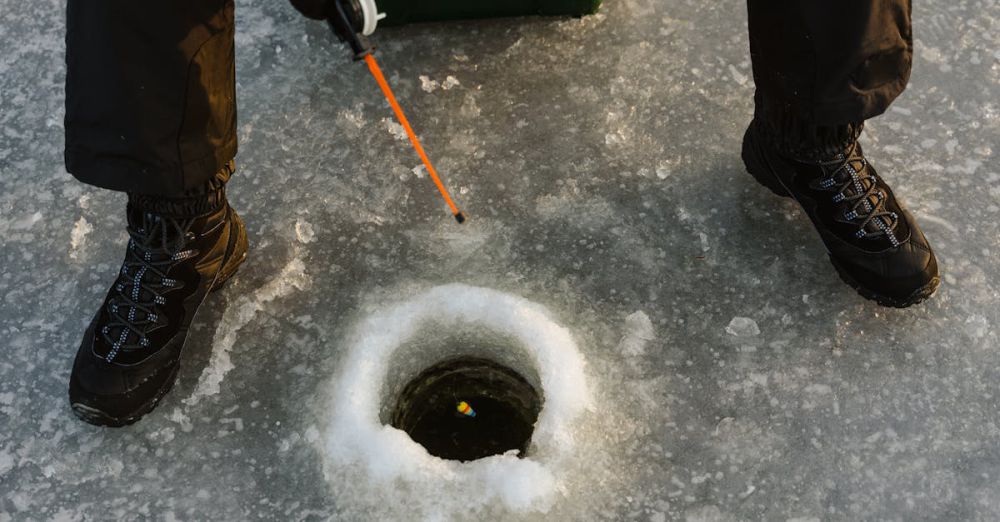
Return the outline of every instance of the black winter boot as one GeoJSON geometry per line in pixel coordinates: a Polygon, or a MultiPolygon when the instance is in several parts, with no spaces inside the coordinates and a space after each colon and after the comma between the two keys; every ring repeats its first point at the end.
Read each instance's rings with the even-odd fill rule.
{"type": "Polygon", "coordinates": [[[246,257],[248,244],[244,225],[219,188],[216,197],[202,200],[199,205],[212,207],[199,214],[187,216],[172,214],[170,210],[188,210],[192,207],[183,201],[160,200],[131,196],[128,210],[128,229],[130,236],[123,265],[101,308],[87,330],[74,362],[69,389],[70,402],[75,415],[91,424],[117,427],[133,423],[152,410],[172,386],[176,378],[188,329],[198,309],[210,291],[220,287],[233,276],[246,257]]]}
{"type": "Polygon", "coordinates": [[[777,195],[794,198],[810,218],[828,250],[830,258],[842,279],[865,297],[885,306],[904,308],[928,299],[940,284],[937,261],[929,244],[913,218],[896,200],[891,189],[865,158],[857,138],[861,124],[839,133],[848,137],[847,143],[833,147],[836,152],[830,154],[831,140],[800,149],[800,153],[812,158],[780,152],[775,144],[781,141],[769,138],[767,129],[755,119],[745,133],[742,152],[743,160],[750,174],[777,195]]]}

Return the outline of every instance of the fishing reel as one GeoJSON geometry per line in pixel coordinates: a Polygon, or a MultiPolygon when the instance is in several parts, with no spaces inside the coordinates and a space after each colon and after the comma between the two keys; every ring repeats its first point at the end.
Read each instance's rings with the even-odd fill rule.
{"type": "Polygon", "coordinates": [[[374,0],[333,0],[328,20],[329,25],[340,41],[348,43],[354,55],[355,60],[361,60],[375,49],[368,41],[366,37],[372,34],[376,28],[379,20],[385,18],[386,13],[379,13],[374,0]]]}

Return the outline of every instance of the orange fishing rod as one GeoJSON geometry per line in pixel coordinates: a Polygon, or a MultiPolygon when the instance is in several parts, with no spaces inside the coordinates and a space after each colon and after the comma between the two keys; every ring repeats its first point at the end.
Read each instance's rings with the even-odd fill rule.
{"type": "Polygon", "coordinates": [[[410,140],[411,144],[418,154],[441,195],[458,223],[463,223],[467,218],[455,204],[432,164],[394,95],[372,53],[373,49],[364,36],[374,30],[375,23],[385,15],[378,14],[373,2],[344,0],[333,0],[333,11],[328,21],[335,34],[350,45],[355,55],[355,60],[364,60],[410,140]]]}
{"type": "Polygon", "coordinates": [[[463,223],[465,219],[464,213],[460,211],[453,201],[424,150],[419,140],[410,125],[402,109],[396,99],[373,55],[369,53],[363,57],[372,75],[377,82],[399,121],[403,127],[413,147],[420,157],[434,183],[447,204],[458,223],[463,223]]]}

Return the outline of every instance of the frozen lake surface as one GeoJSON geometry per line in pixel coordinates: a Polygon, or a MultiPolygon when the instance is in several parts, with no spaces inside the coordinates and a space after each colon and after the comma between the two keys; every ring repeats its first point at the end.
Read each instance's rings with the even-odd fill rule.
{"type": "Polygon", "coordinates": [[[377,31],[378,59],[426,148],[471,221],[459,227],[450,217],[366,70],[320,24],[302,19],[286,2],[238,1],[237,48],[240,154],[229,198],[248,223],[252,256],[232,284],[210,298],[192,330],[178,384],[156,411],[134,427],[110,431],[82,424],[71,415],[66,398],[67,379],[79,338],[120,266],[125,240],[123,196],[77,184],[62,168],[64,5],[61,1],[0,2],[0,520],[407,520],[424,517],[463,520],[1000,520],[1000,165],[1000,4],[995,0],[915,3],[916,51],[911,86],[885,115],[870,122],[863,138],[869,156],[920,220],[942,263],[944,282],[933,300],[909,310],[889,310],[867,302],[839,280],[807,219],[794,204],[774,197],[745,173],[737,151],[752,110],[753,87],[742,1],[610,0],[599,15],[582,19],[524,19],[423,25],[377,31]],[[447,466],[427,465],[388,482],[369,482],[372,468],[330,465],[344,424],[331,421],[339,374],[352,368],[352,334],[365,320],[452,283],[495,291],[503,302],[529,302],[570,335],[586,379],[568,383],[593,395],[588,409],[548,412],[572,434],[572,452],[516,476],[538,479],[504,484],[504,461],[463,483],[447,466]]]}

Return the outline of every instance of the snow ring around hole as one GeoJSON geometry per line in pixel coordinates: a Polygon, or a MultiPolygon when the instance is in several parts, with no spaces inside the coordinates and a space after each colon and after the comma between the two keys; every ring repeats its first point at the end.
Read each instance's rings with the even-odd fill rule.
{"type": "Polygon", "coordinates": [[[573,450],[574,420],[592,405],[584,371],[585,362],[568,330],[553,321],[545,308],[520,297],[493,290],[457,284],[435,287],[406,301],[378,310],[361,320],[349,338],[347,356],[333,382],[329,408],[330,416],[321,445],[326,462],[325,471],[330,482],[346,480],[345,467],[359,466],[368,479],[368,486],[385,486],[370,491],[384,502],[404,502],[431,512],[476,509],[497,499],[514,511],[547,511],[560,485],[560,464],[573,450]],[[443,326],[471,326],[507,334],[517,341],[536,367],[544,400],[532,438],[531,450],[524,459],[512,454],[497,455],[463,463],[434,457],[402,431],[382,423],[378,412],[390,359],[427,323],[443,326]],[[403,495],[407,497],[388,499],[384,496],[403,495]]]}

